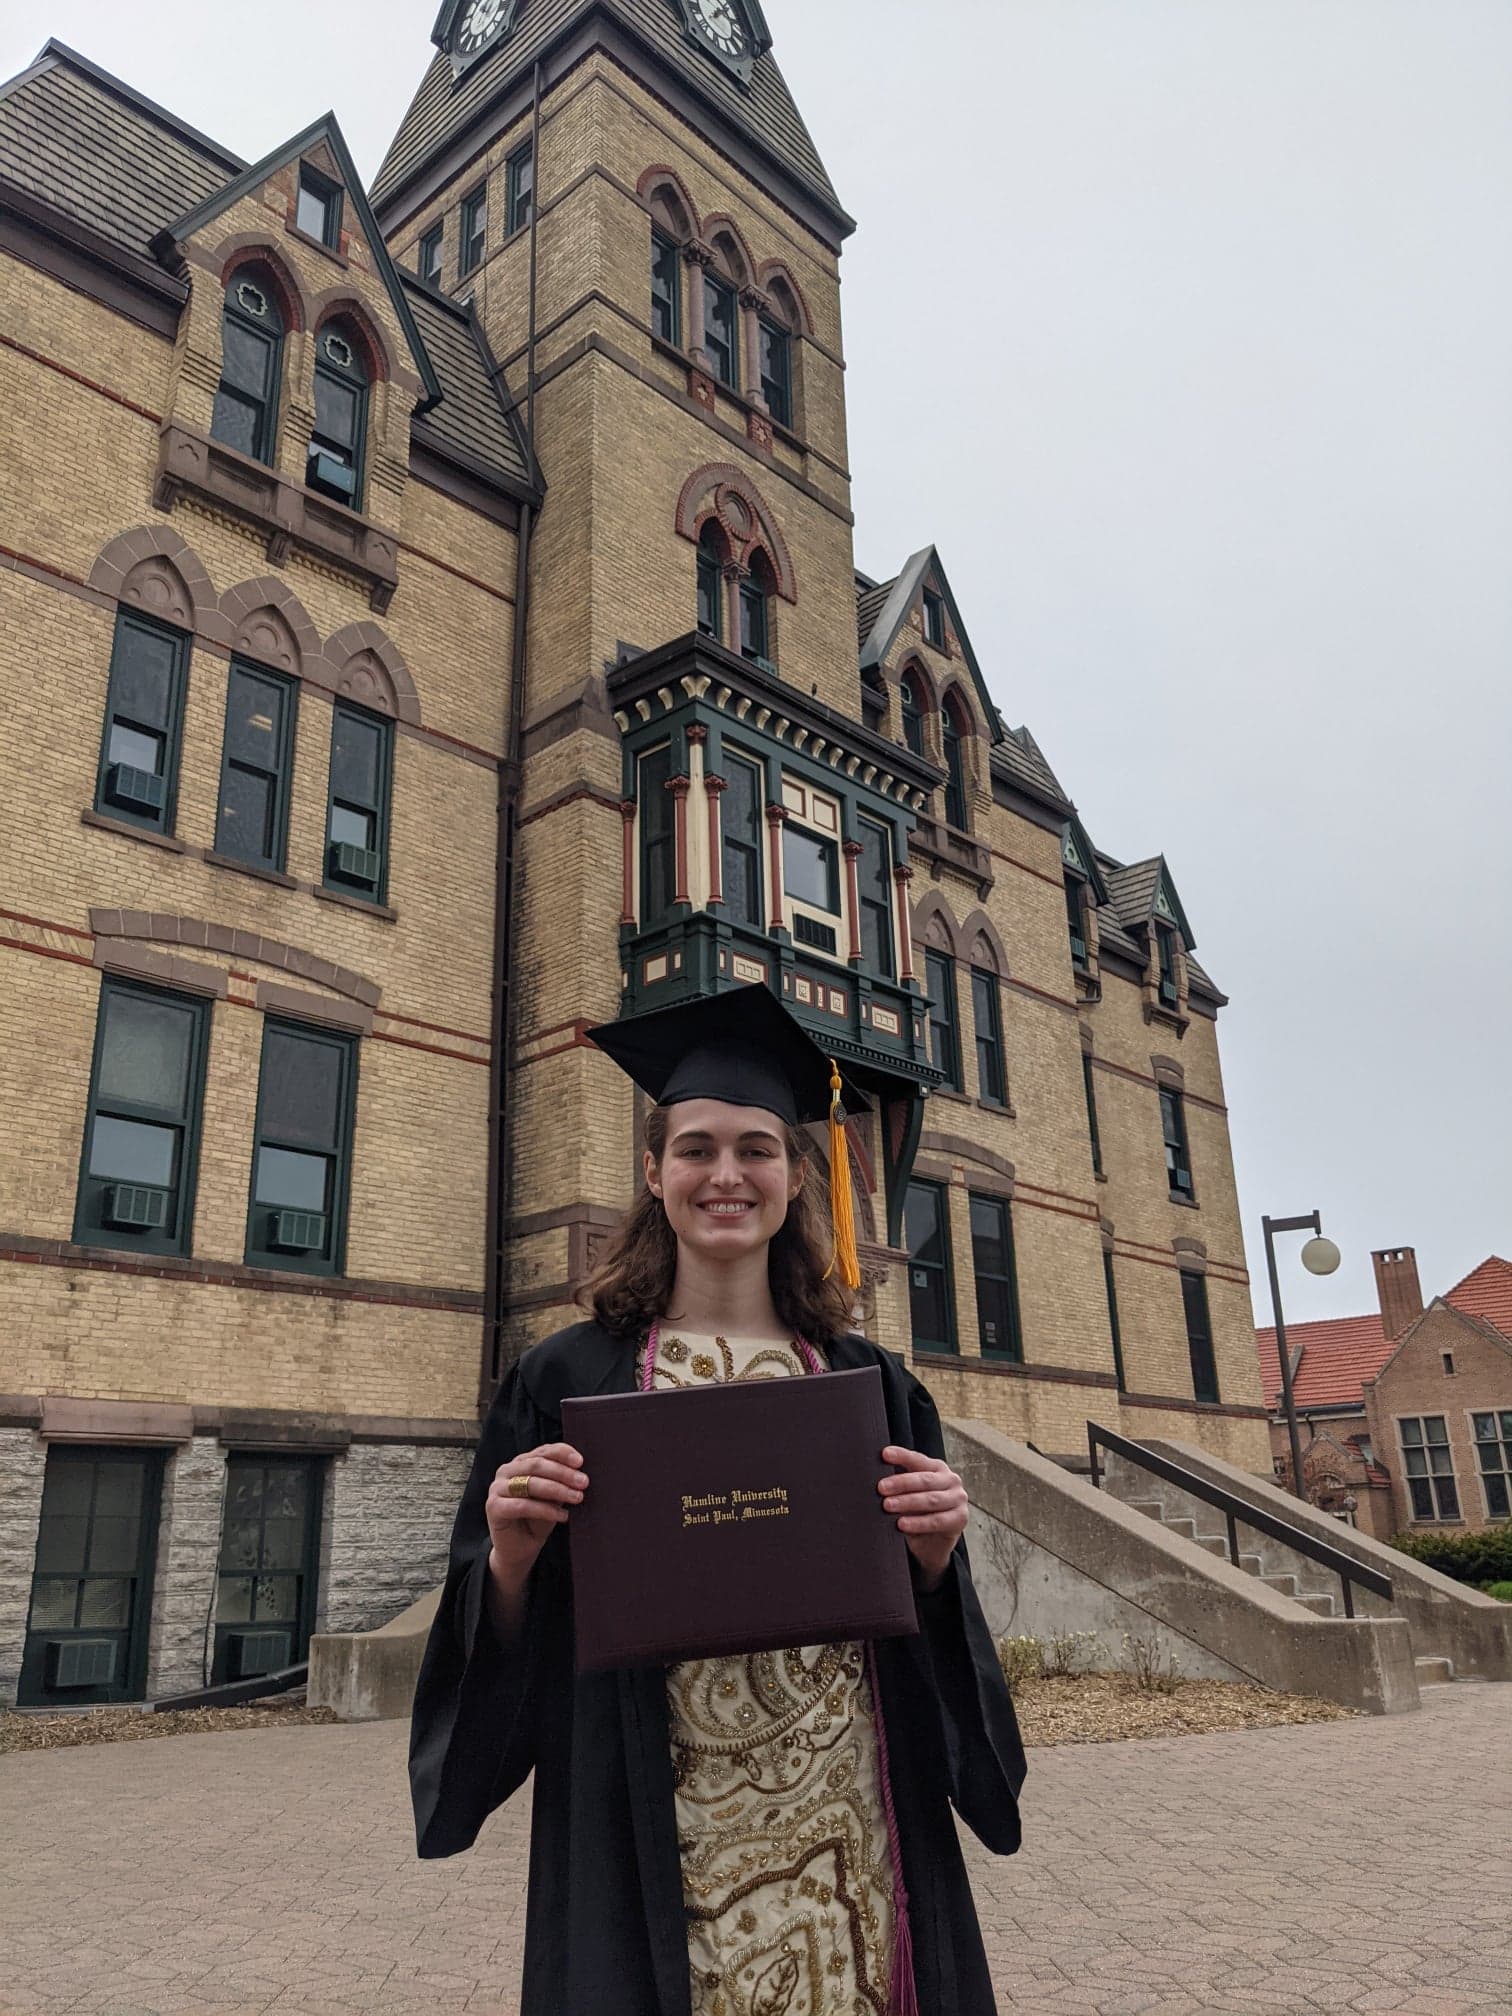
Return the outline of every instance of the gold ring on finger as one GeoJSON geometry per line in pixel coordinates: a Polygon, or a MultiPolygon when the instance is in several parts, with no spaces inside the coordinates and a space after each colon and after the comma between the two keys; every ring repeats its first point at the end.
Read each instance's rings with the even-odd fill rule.
{"type": "Polygon", "coordinates": [[[507,1489],[509,1495],[516,1498],[527,1498],[533,1496],[531,1488],[532,1479],[530,1473],[520,1473],[510,1478],[507,1489]]]}

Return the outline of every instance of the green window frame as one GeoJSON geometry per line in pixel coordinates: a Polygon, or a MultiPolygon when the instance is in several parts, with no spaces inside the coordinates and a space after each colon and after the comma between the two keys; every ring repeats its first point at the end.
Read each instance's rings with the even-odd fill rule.
{"type": "Polygon", "coordinates": [[[324,1474],[323,1459],[237,1451],[228,1455],[218,1568],[212,1684],[245,1679],[303,1662],[314,1623],[324,1474]]]}
{"type": "Polygon", "coordinates": [[[283,675],[233,659],[228,680],[221,778],[214,851],[222,857],[282,873],[285,862],[297,704],[297,683],[283,675]]]}
{"type": "Polygon", "coordinates": [[[917,686],[911,675],[905,674],[899,682],[900,716],[904,745],[912,753],[922,757],[925,753],[923,727],[923,709],[920,703],[917,686]]]}
{"type": "Polygon", "coordinates": [[[1096,1176],[1104,1175],[1096,1099],[1093,1058],[1089,1052],[1084,1051],[1082,1057],[1082,1073],[1093,1170],[1096,1176]]]}
{"type": "Polygon", "coordinates": [[[1066,873],[1064,881],[1069,942],[1073,967],[1077,972],[1087,972],[1089,965],[1086,917],[1086,886],[1080,877],[1066,873]]]}
{"type": "Polygon", "coordinates": [[[339,245],[342,214],[342,191],[340,186],[303,162],[300,167],[296,213],[296,228],[310,238],[332,250],[339,245]]]}
{"type": "Polygon", "coordinates": [[[759,573],[753,572],[739,584],[740,644],[742,658],[768,670],[775,670],[770,655],[770,620],[769,591],[765,580],[759,573]]]}
{"type": "Polygon", "coordinates": [[[184,706],[191,637],[126,609],[119,610],[113,642],[95,798],[96,812],[169,836],[175,829],[184,706]]]}
{"type": "Polygon", "coordinates": [[[509,157],[506,166],[506,236],[512,235],[530,223],[534,206],[535,160],[533,143],[528,142],[509,157]]]}
{"type": "Polygon", "coordinates": [[[1177,1007],[1179,998],[1175,961],[1174,934],[1168,926],[1155,925],[1159,981],[1157,986],[1161,1005],[1173,1010],[1177,1007]]]}
{"type": "Polygon", "coordinates": [[[1024,1362],[1011,1206],[1005,1198],[969,1193],[973,1262],[978,1310],[979,1342],[981,1356],[1024,1362]]]}
{"type": "Polygon", "coordinates": [[[727,919],[759,930],[764,928],[762,854],[763,773],[759,764],[739,757],[727,748],[724,753],[725,789],[720,800],[722,910],[727,919]]]}
{"type": "Polygon", "coordinates": [[[160,1451],[55,1444],[48,1448],[17,1700],[22,1707],[77,1706],[141,1699],[145,1688],[163,1463],[160,1451]]]}
{"type": "Polygon", "coordinates": [[[948,825],[959,831],[966,831],[969,821],[969,814],[963,752],[963,736],[953,705],[948,700],[941,710],[942,745],[947,775],[944,798],[945,819],[948,825]]]}
{"type": "Polygon", "coordinates": [[[979,1099],[997,1107],[1007,1107],[1007,1091],[998,974],[981,967],[972,967],[971,980],[979,1099]]]}
{"type": "Polygon", "coordinates": [[[344,703],[333,707],[324,880],[325,886],[382,906],[386,899],[388,878],[393,737],[392,721],[344,703]]]}
{"type": "Polygon", "coordinates": [[[329,1276],[344,1273],[358,1068],[357,1039],[350,1035],[271,1017],[265,1019],[252,1162],[246,1252],[247,1264],[290,1272],[329,1276]]]}
{"type": "Polygon", "coordinates": [[[1183,1269],[1180,1274],[1183,1309],[1194,1397],[1199,1402],[1218,1404],[1220,1395],[1205,1276],[1183,1269]]]}
{"type": "Polygon", "coordinates": [[[722,643],[724,627],[724,551],[715,521],[710,518],[699,533],[696,567],[696,626],[700,633],[722,643]]]}
{"type": "Polygon", "coordinates": [[[787,329],[764,317],[759,319],[760,375],[762,394],[773,421],[790,430],[793,424],[792,371],[792,335],[787,329]]]}
{"type": "Polygon", "coordinates": [[[459,280],[467,277],[482,264],[486,244],[487,212],[487,184],[481,184],[462,199],[460,214],[459,280]]]}
{"type": "Polygon", "coordinates": [[[1194,1193],[1184,1109],[1184,1095],[1179,1091],[1161,1086],[1159,1096],[1165,1160],[1167,1168],[1169,1193],[1173,1199],[1190,1201],[1194,1193]]]}
{"type": "Polygon", "coordinates": [[[873,975],[889,979],[894,978],[892,844],[888,828],[862,815],[857,821],[856,833],[862,850],[856,865],[863,968],[873,975]]]}
{"type": "Polygon", "coordinates": [[[942,597],[935,591],[925,587],[922,594],[923,627],[926,640],[932,648],[944,652],[947,648],[944,601],[942,597]]]}
{"type": "Polygon", "coordinates": [[[1403,1458],[1403,1471],[1415,1523],[1437,1523],[1460,1522],[1462,1515],[1446,1421],[1444,1416],[1399,1417],[1398,1426],[1403,1458]]]}
{"type": "Polygon", "coordinates": [[[653,228],[650,271],[651,285],[651,324],[653,336],[674,348],[680,348],[682,340],[682,314],[681,291],[682,249],[676,240],[653,228]]]}
{"type": "Polygon", "coordinates": [[[954,961],[949,954],[934,950],[925,950],[926,985],[931,1001],[928,1020],[929,1051],[932,1063],[943,1073],[943,1089],[962,1091],[961,1059],[954,961]]]}
{"type": "Polygon", "coordinates": [[[704,270],[704,291],[703,344],[710,368],[715,378],[730,390],[738,389],[739,369],[739,310],[734,287],[714,273],[704,270]]]}
{"type": "Polygon", "coordinates": [[[82,1146],[73,1238],[76,1243],[161,1255],[188,1255],[191,1245],[210,1019],[209,1001],[106,976],[102,981],[82,1146]]]}
{"type": "Polygon", "coordinates": [[[1505,1520],[1512,1516],[1512,1411],[1474,1412],[1471,1418],[1473,1435],[1487,1515],[1491,1520],[1505,1520]]]}
{"type": "Polygon", "coordinates": [[[441,277],[444,231],[443,224],[437,223],[420,240],[418,250],[418,270],[421,278],[437,288],[441,285],[441,277]]]}
{"type": "Polygon", "coordinates": [[[282,369],[284,330],[283,319],[273,291],[259,271],[242,268],[228,280],[222,316],[222,370],[212,410],[211,435],[213,439],[268,466],[274,462],[282,369]]]}
{"type": "Polygon", "coordinates": [[[319,333],[313,379],[315,420],[308,447],[305,486],[354,511],[361,511],[364,496],[369,386],[368,373],[354,333],[340,325],[327,326],[319,333]]]}
{"type": "Polygon", "coordinates": [[[640,755],[637,766],[637,792],[640,832],[640,922],[642,929],[662,921],[674,909],[676,889],[675,816],[670,784],[672,776],[672,751],[670,743],[640,755]]]}
{"type": "Polygon", "coordinates": [[[1117,1390],[1121,1393],[1128,1391],[1121,1342],[1121,1331],[1117,1298],[1113,1252],[1105,1248],[1102,1255],[1108,1318],[1117,1390]]]}
{"type": "Polygon", "coordinates": [[[916,1351],[954,1353],[958,1351],[950,1243],[949,1199],[946,1185],[919,1180],[909,1184],[905,1202],[905,1242],[909,1252],[909,1281],[912,1340],[916,1351]]]}

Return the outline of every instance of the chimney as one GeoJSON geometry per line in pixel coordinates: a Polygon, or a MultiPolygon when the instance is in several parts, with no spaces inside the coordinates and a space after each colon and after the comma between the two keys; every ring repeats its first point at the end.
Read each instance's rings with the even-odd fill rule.
{"type": "Polygon", "coordinates": [[[1423,1303],[1414,1248],[1403,1247],[1376,1251],[1372,1255],[1383,1327],[1388,1338],[1396,1340],[1423,1311],[1423,1303]]]}

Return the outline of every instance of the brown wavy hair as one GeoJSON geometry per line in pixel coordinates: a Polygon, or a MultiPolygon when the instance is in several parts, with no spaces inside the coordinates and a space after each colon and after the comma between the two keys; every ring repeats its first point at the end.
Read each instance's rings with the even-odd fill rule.
{"type": "MultiPolygon", "coordinates": [[[[804,1181],[768,1247],[769,1282],[778,1317],[796,1334],[820,1344],[852,1328],[849,1294],[831,1269],[833,1242],[826,1191],[816,1172],[812,1143],[800,1129],[784,1128],[784,1146],[790,1166],[805,1165],[804,1181]]],[[[664,1313],[676,1278],[677,1240],[661,1199],[645,1185],[634,1200],[601,1263],[577,1291],[577,1299],[608,1331],[638,1338],[664,1313]]],[[[643,1140],[656,1165],[661,1163],[669,1134],[670,1109],[658,1106],[648,1111],[643,1140]]]]}

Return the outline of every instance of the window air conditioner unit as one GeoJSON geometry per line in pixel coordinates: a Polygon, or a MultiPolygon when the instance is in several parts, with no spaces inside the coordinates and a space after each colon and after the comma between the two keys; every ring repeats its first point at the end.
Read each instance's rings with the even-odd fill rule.
{"type": "Polygon", "coordinates": [[[311,448],[307,477],[308,484],[334,496],[340,501],[350,504],[355,492],[356,482],[355,469],[322,450],[311,448]]]}
{"type": "Polygon", "coordinates": [[[1190,1192],[1192,1185],[1192,1180],[1189,1171],[1178,1168],[1172,1172],[1171,1180],[1172,1188],[1184,1192],[1190,1192]]]}
{"type": "Polygon", "coordinates": [[[1163,979],[1160,984],[1159,995],[1163,1004],[1172,1007],[1177,1005],[1178,996],[1176,986],[1173,981],[1163,979]]]}
{"type": "Polygon", "coordinates": [[[331,843],[328,852],[328,868],[332,876],[346,882],[374,891],[379,880],[380,858],[376,851],[359,847],[352,843],[336,841],[331,843]]]}
{"type": "Polygon", "coordinates": [[[158,774],[122,763],[113,763],[107,768],[105,796],[112,802],[134,812],[161,812],[164,804],[164,779],[158,774]]]}
{"type": "Polygon", "coordinates": [[[270,1241],[272,1246],[282,1251],[306,1253],[320,1250],[325,1244],[326,1220],[324,1214],[293,1210],[281,1210],[273,1212],[270,1241]]]}
{"type": "Polygon", "coordinates": [[[103,1214],[105,1223],[114,1228],[147,1231],[163,1230],[168,1223],[170,1195],[168,1191],[154,1187],[122,1183],[108,1185],[104,1191],[103,1214]]]}
{"type": "Polygon", "coordinates": [[[796,941],[823,951],[833,954],[837,951],[837,937],[833,928],[801,913],[794,913],[793,934],[796,941]]]}
{"type": "Polygon", "coordinates": [[[117,1642],[110,1639],[51,1640],[47,1646],[46,1667],[48,1688],[58,1690],[106,1686],[114,1680],[116,1670],[117,1642]]]}
{"type": "Polygon", "coordinates": [[[228,1636],[228,1678],[235,1680],[246,1679],[281,1670],[291,1664],[292,1640],[289,1630],[235,1631],[228,1636]]]}

